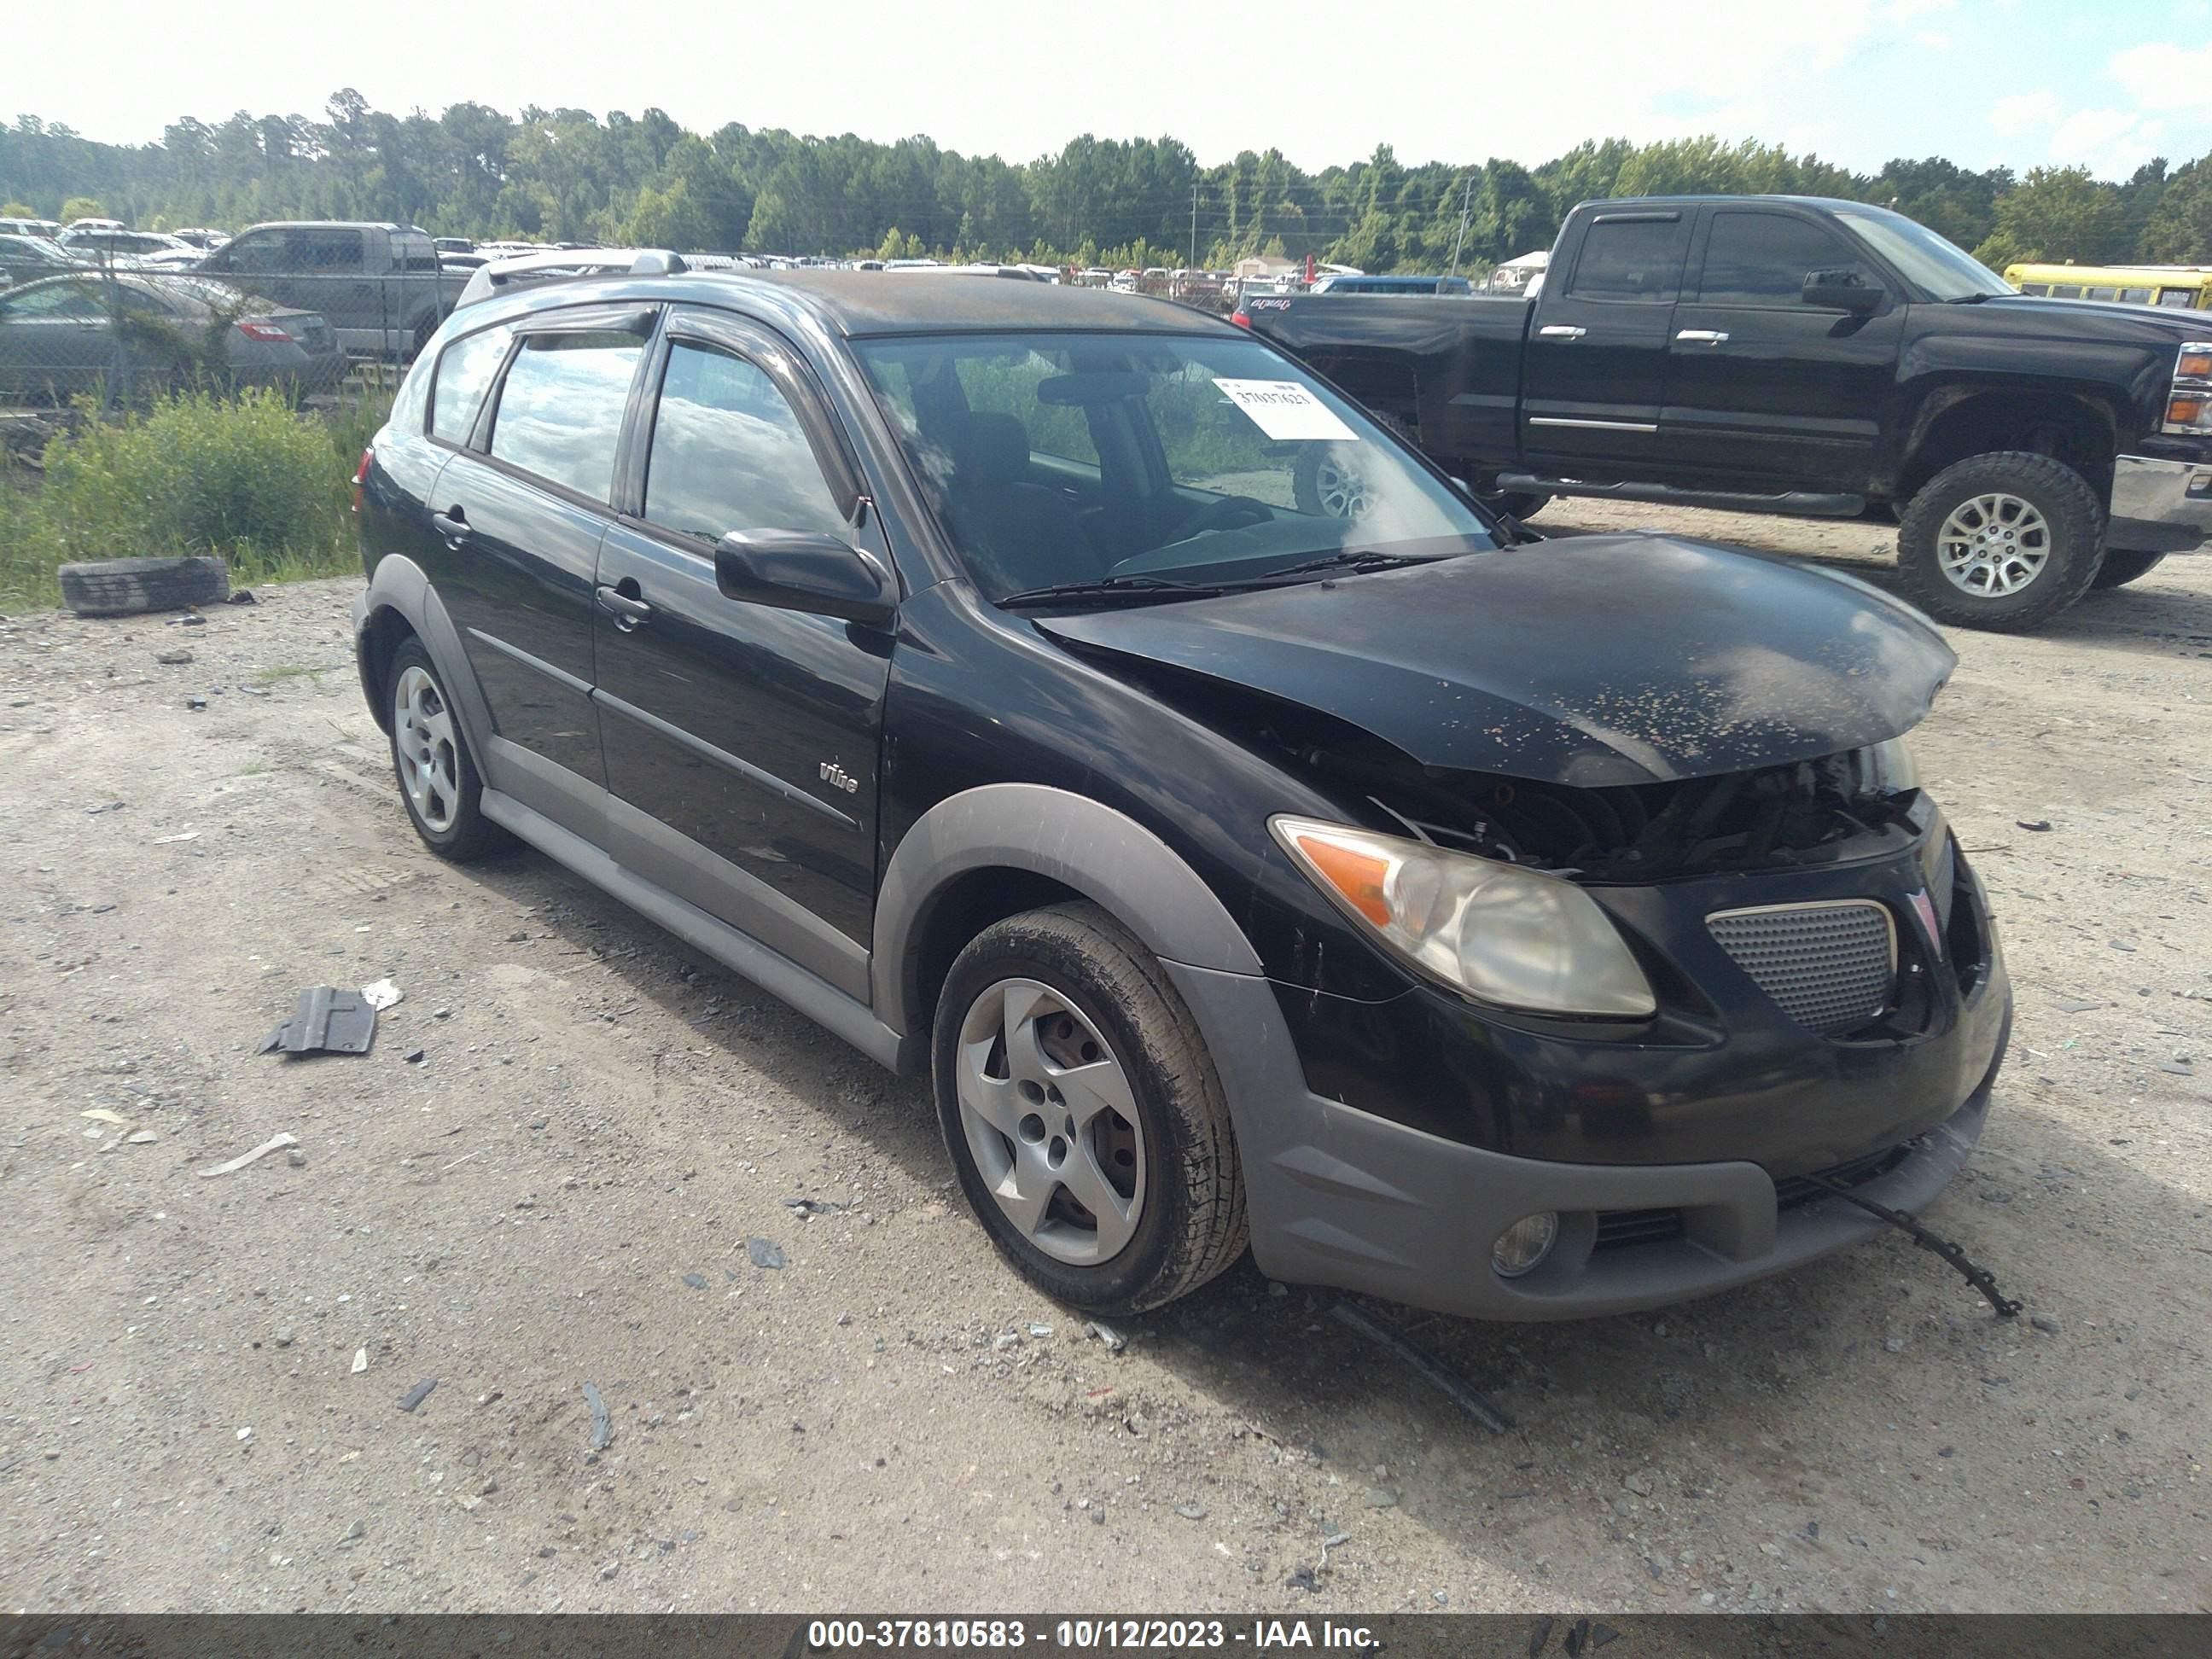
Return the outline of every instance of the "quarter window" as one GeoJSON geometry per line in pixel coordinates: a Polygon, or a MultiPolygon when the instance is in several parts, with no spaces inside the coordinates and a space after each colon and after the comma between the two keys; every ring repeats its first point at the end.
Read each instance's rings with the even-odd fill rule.
{"type": "Polygon", "coordinates": [[[2157,302],[2160,307],[2173,308],[2191,308],[2197,296],[2193,291],[2181,289],[2164,289],[2160,291],[2157,302]]]}
{"type": "Polygon", "coordinates": [[[1658,302],[1673,300],[1676,294],[1685,240],[1685,224],[1679,219],[1601,219],[1592,224],[1585,235],[1569,292],[1574,298],[1658,302]]]}
{"type": "Polygon", "coordinates": [[[713,542],[731,531],[777,529],[843,533],[848,526],[793,409],[769,375],[752,362],[703,344],[678,339],[672,346],[656,412],[647,476],[644,516],[657,526],[713,542]]]}
{"type": "Polygon", "coordinates": [[[501,389],[489,451],[493,457],[602,503],[610,500],[616,455],[627,398],[643,344],[635,335],[593,331],[533,336],[514,358],[501,389]]]}
{"type": "Polygon", "coordinates": [[[432,396],[431,431],[434,436],[457,444],[465,443],[512,338],[512,330],[503,326],[485,330],[454,341],[439,359],[432,396]]]}
{"type": "Polygon", "coordinates": [[[2126,288],[2120,290],[2119,298],[2123,303],[2148,306],[2151,303],[2153,291],[2148,288],[2126,288]]]}
{"type": "Polygon", "coordinates": [[[1860,262],[1836,239],[1820,227],[1787,215],[1765,212],[1722,212],[1712,216],[1698,296],[1704,305],[1771,307],[1799,304],[1806,276],[1814,270],[1852,270],[1865,274],[1860,262]]]}

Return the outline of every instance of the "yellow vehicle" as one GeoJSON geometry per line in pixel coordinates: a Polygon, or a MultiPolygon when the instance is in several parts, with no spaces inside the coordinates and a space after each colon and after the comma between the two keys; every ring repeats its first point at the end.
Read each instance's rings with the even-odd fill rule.
{"type": "Polygon", "coordinates": [[[2100,301],[2184,309],[2212,309],[2212,266],[2165,266],[2101,267],[2024,263],[2008,266],[2003,279],[2026,295],[2065,299],[2100,301]]]}

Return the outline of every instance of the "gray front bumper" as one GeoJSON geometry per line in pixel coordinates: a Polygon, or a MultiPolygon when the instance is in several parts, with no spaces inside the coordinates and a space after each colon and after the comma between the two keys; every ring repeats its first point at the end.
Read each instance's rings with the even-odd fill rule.
{"type": "MultiPolygon", "coordinates": [[[[1559,1320],[1639,1310],[1710,1295],[1784,1271],[1879,1233],[1886,1224],[1834,1196],[1783,1212],[1767,1171],[1750,1162],[1650,1165],[1566,1164],[1516,1158],[1444,1139],[1310,1093],[1267,980],[1165,963],[1207,1036],[1235,1123],[1246,1188],[1254,1256],[1263,1273],[1285,1281],[1330,1285],[1462,1316],[1516,1321],[1559,1320]],[[1497,1234],[1523,1216],[1549,1210],[1561,1215],[1560,1241],[1537,1270],[1512,1280],[1494,1273],[1490,1255],[1497,1234]],[[1683,1211],[1684,1237],[1613,1250],[1595,1251],[1597,1212],[1672,1208],[1683,1211]]],[[[1980,1137],[2004,1046],[2002,1036],[1988,1073],[1948,1120],[1917,1140],[1898,1166],[1854,1190],[1906,1213],[1925,1208],[1957,1172],[1980,1137]]]]}
{"type": "Polygon", "coordinates": [[[2189,462],[2123,454],[2117,459],[2106,538],[2108,546],[2124,550],[2166,553],[2199,550],[2212,534],[2212,462],[2189,462]]]}

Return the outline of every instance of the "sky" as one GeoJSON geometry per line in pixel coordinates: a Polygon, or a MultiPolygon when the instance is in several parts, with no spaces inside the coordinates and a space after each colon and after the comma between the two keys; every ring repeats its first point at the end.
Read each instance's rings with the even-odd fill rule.
{"type": "Polygon", "coordinates": [[[2212,151],[2212,0],[2157,0],[2126,6],[2068,0],[1457,0],[1449,8],[1281,0],[831,0],[629,8],[550,0],[518,6],[397,0],[279,8],[232,0],[108,0],[94,32],[64,5],[19,5],[5,27],[13,64],[70,66],[9,77],[15,108],[105,141],[149,142],[181,114],[217,122],[238,109],[321,118],[329,94],[350,85],[377,107],[403,112],[471,99],[514,113],[527,104],[638,113],[653,106],[702,132],[728,123],[886,140],[925,132],[951,149],[1030,160],[1078,135],[1179,137],[1208,165],[1272,145],[1309,170],[1358,159],[1387,141],[1403,161],[1546,161],[1586,138],[1754,137],[1871,173],[1893,156],[1944,155],[1966,167],[2076,165],[2118,179],[2156,153],[2178,163],[2212,151]]]}

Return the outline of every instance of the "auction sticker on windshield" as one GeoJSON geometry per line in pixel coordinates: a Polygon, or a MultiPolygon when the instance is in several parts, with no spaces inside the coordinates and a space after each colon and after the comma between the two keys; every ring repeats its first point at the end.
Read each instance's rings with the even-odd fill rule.
{"type": "Polygon", "coordinates": [[[1290,381],[1217,378],[1212,384],[1260,428],[1267,438],[1277,440],[1356,441],[1358,435],[1304,385],[1290,381]]]}

